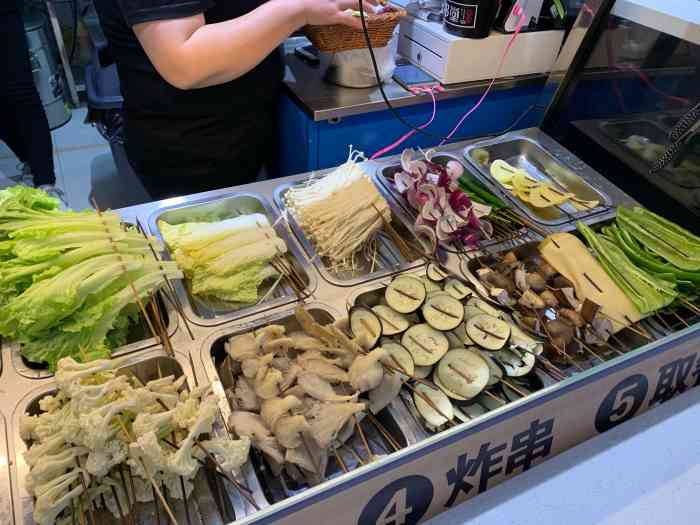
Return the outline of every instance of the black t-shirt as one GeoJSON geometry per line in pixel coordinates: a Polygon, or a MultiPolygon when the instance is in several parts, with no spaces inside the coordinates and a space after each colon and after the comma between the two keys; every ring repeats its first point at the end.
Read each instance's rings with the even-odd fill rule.
{"type": "MultiPolygon", "coordinates": [[[[156,71],[132,30],[133,25],[144,22],[187,17],[204,12],[206,23],[217,23],[242,16],[263,4],[267,0],[95,0],[95,6],[112,55],[116,61],[124,102],[126,126],[127,151],[130,160],[140,174],[152,179],[165,170],[172,176],[190,179],[183,187],[195,190],[208,189],[207,182],[192,180],[201,176],[214,176],[232,168],[242,156],[250,157],[253,150],[257,157],[248,171],[256,170],[266,159],[261,156],[260,148],[272,135],[274,109],[284,69],[280,52],[274,52],[244,76],[224,84],[194,90],[181,90],[171,85],[156,71]]],[[[252,177],[253,173],[241,174],[239,180],[229,179],[227,185],[244,182],[252,177]]],[[[212,188],[223,183],[213,183],[212,188]]],[[[150,193],[157,193],[151,186],[150,193]]]]}

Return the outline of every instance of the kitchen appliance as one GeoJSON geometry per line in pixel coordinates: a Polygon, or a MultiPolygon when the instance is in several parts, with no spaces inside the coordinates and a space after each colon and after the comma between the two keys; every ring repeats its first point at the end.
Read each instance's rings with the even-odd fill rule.
{"type": "Polygon", "coordinates": [[[515,9],[516,5],[521,8],[524,22],[523,29],[536,26],[543,7],[544,0],[501,0],[501,7],[495,22],[495,27],[500,30],[510,33],[514,32],[521,16],[515,13],[515,9]]]}
{"type": "MultiPolygon", "coordinates": [[[[458,37],[447,32],[441,23],[423,20],[409,16],[401,21],[398,51],[400,55],[427,72],[444,84],[454,84],[472,81],[489,80],[495,75],[497,66],[513,35],[494,31],[487,37],[482,39],[470,39],[458,37]]],[[[548,31],[527,32],[519,34],[510,49],[499,76],[505,77],[548,72],[554,64],[564,37],[564,30],[550,30],[548,31]]]]}

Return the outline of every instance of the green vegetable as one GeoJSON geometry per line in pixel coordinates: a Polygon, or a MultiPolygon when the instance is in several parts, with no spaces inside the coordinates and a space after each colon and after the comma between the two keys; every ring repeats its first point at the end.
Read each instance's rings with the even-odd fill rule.
{"type": "Polygon", "coordinates": [[[700,271],[700,239],[682,228],[642,208],[627,209],[620,206],[617,211],[617,223],[632,236],[652,252],[666,260],[682,270],[693,271],[700,271]]]}
{"type": "Polygon", "coordinates": [[[42,191],[23,187],[14,187],[0,192],[0,335],[19,341],[23,356],[34,363],[47,362],[52,371],[60,357],[70,356],[82,359],[110,356],[110,350],[126,342],[130,325],[136,320],[135,293],[144,301],[163,283],[163,276],[179,279],[183,275],[172,262],[160,263],[151,255],[151,248],[161,250],[160,246],[133,229],[124,228],[117,214],[108,211],[100,215],[93,211],[79,212],[57,210],[58,202],[42,191]]]}
{"type": "Polygon", "coordinates": [[[603,232],[611,241],[616,243],[635,264],[646,270],[659,276],[662,274],[667,275],[672,275],[674,279],[691,284],[691,285],[700,286],[700,272],[689,272],[681,270],[674,266],[664,262],[644,252],[634,238],[625,230],[617,224],[613,224],[612,226],[602,228],[603,232]]]}
{"type": "Polygon", "coordinates": [[[674,284],[650,274],[635,265],[616,244],[605,237],[597,235],[590,227],[579,221],[577,225],[578,231],[583,235],[598,261],[612,279],[624,292],[643,315],[660,309],[671,303],[678,296],[674,284]]]}
{"type": "Polygon", "coordinates": [[[506,208],[506,204],[500,199],[494,195],[483,186],[482,185],[466,176],[462,176],[459,180],[460,187],[466,192],[470,194],[470,196],[473,200],[480,199],[485,203],[489,205],[496,210],[506,208]]]}
{"type": "Polygon", "coordinates": [[[173,252],[174,257],[190,282],[190,289],[195,295],[212,297],[234,303],[250,304],[258,301],[259,288],[262,283],[279,275],[269,262],[277,255],[285,254],[287,249],[283,240],[278,237],[265,215],[254,213],[212,223],[185,223],[173,225],[160,221],[159,227],[168,246],[173,252]]]}

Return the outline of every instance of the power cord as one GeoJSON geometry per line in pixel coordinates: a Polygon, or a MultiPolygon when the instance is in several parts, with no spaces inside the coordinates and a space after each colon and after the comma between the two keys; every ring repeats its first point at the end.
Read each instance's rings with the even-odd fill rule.
{"type": "MultiPolygon", "coordinates": [[[[452,136],[464,119],[480,105],[486,95],[484,94],[481,99],[460,121],[455,129],[446,137],[426,131],[423,126],[415,126],[404,119],[393,106],[389,100],[384,89],[375,55],[368,30],[364,8],[364,0],[359,0],[359,10],[362,28],[380,93],[384,102],[394,117],[406,127],[415,132],[431,138],[435,140],[439,140],[441,144],[448,141],[458,141],[469,140],[475,137],[456,137],[452,136]]],[[[530,105],[505,132],[509,131],[513,128],[531,111],[537,107],[536,105],[530,105]]],[[[487,92],[493,84],[493,80],[488,89],[487,87],[487,92]]],[[[518,30],[513,37],[517,36],[518,30]]],[[[504,54],[502,61],[506,58],[504,54]]]]}

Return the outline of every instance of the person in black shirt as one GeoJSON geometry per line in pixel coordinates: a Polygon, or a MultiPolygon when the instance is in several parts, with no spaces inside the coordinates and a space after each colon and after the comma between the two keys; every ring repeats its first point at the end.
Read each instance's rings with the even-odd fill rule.
{"type": "Polygon", "coordinates": [[[53,146],[47,118],[33,76],[25,30],[22,17],[22,0],[0,0],[0,139],[4,141],[19,159],[21,165],[20,172],[12,180],[26,185],[39,187],[60,200],[66,206],[65,194],[56,185],[53,157],[53,146]]]}
{"type": "Polygon", "coordinates": [[[152,197],[159,198],[186,194],[255,181],[259,171],[274,153],[276,99],[281,85],[283,66],[278,46],[293,32],[305,25],[343,24],[359,28],[360,21],[344,11],[357,5],[357,0],[96,0],[95,6],[111,52],[116,62],[124,98],[126,146],[127,156],[152,197]]]}

